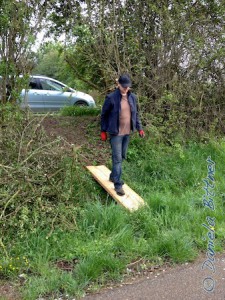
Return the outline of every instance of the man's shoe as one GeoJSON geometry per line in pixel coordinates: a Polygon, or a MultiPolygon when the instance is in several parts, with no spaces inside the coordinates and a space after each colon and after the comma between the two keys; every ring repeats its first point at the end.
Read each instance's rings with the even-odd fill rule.
{"type": "Polygon", "coordinates": [[[125,193],[122,187],[120,188],[115,189],[116,193],[120,196],[126,195],[125,194],[125,193]]]}

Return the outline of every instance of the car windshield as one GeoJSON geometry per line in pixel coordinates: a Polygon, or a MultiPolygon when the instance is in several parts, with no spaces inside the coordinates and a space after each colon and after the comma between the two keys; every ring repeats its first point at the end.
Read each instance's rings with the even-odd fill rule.
{"type": "Polygon", "coordinates": [[[40,82],[43,90],[48,90],[63,91],[63,89],[66,87],[56,82],[52,81],[48,79],[40,79],[40,82]]]}

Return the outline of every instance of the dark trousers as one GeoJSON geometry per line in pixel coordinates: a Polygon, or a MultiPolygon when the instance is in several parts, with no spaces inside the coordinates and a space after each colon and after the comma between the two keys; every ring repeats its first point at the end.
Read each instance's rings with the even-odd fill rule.
{"type": "Polygon", "coordinates": [[[128,135],[119,135],[115,136],[111,135],[110,137],[110,141],[112,152],[112,171],[110,175],[110,179],[114,182],[114,185],[116,189],[121,188],[123,183],[121,179],[122,173],[122,160],[126,158],[126,155],[128,147],[130,136],[128,135]]]}

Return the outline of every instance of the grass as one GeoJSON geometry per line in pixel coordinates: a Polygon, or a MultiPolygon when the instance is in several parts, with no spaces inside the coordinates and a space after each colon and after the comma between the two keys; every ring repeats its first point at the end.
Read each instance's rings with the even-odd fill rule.
{"type": "Polygon", "coordinates": [[[75,106],[65,106],[67,107],[63,107],[60,111],[60,115],[65,116],[82,116],[87,115],[92,116],[96,116],[100,115],[101,111],[101,107],[91,107],[81,106],[83,107],[75,106]]]}
{"type": "MultiPolygon", "coordinates": [[[[178,263],[194,260],[200,252],[207,253],[207,229],[202,225],[206,220],[207,216],[215,217],[216,223],[215,231],[216,235],[215,246],[215,252],[224,251],[225,235],[225,223],[224,219],[225,193],[224,177],[225,139],[212,140],[206,143],[191,141],[185,143],[177,142],[173,145],[165,145],[147,137],[143,140],[134,135],[131,139],[127,160],[124,164],[123,177],[127,184],[140,194],[147,203],[147,207],[131,213],[115,203],[93,179],[84,168],[78,151],[74,157],[69,156],[62,158],[59,164],[54,165],[54,173],[59,168],[64,170],[53,177],[50,187],[44,180],[45,190],[41,189],[43,197],[35,198],[35,204],[27,204],[27,210],[19,215],[18,225],[11,224],[7,233],[2,239],[0,266],[6,257],[14,259],[18,256],[22,262],[14,273],[7,267],[4,273],[0,271],[2,277],[17,280],[19,274],[24,274],[25,278],[24,282],[21,286],[22,299],[35,300],[42,296],[49,300],[58,297],[66,297],[70,299],[83,295],[86,290],[94,290],[108,282],[122,280],[127,271],[127,264],[142,259],[152,265],[165,262],[178,263]],[[209,155],[216,162],[215,185],[216,195],[214,199],[216,209],[213,211],[203,206],[202,199],[204,192],[204,186],[203,179],[207,177],[207,164],[206,160],[209,155]],[[68,271],[58,265],[59,261],[63,261],[72,268],[68,271]],[[51,187],[55,187],[58,193],[50,193],[51,187]],[[36,220],[35,227],[30,225],[36,220]],[[41,212],[42,218],[38,217],[41,212]]],[[[10,191],[1,186],[1,193],[10,191]]],[[[41,183],[42,173],[38,173],[38,179],[41,183]]],[[[15,186],[19,176],[11,186],[15,186]]],[[[48,169],[52,166],[49,160],[48,169]]],[[[112,162],[108,161],[108,167],[112,162]]],[[[49,172],[45,168],[43,172],[49,172]]],[[[33,178],[37,181],[37,175],[33,178]]]]}

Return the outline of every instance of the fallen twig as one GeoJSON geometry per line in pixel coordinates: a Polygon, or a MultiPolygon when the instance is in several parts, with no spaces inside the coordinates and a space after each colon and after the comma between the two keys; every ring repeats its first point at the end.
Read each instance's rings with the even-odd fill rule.
{"type": "Polygon", "coordinates": [[[17,190],[17,191],[6,203],[2,212],[1,217],[0,215],[0,220],[1,220],[4,214],[7,207],[12,200],[20,193],[21,189],[17,190]]]}

